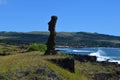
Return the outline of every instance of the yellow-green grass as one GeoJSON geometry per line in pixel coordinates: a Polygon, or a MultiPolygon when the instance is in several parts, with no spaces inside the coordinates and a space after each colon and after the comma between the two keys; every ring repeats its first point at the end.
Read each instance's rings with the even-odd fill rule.
{"type": "Polygon", "coordinates": [[[42,67],[47,67],[51,70],[52,70],[62,76],[62,80],[92,80],[92,76],[93,77],[95,73],[108,73],[113,72],[119,70],[120,70],[120,67],[117,67],[113,65],[107,66],[102,66],[102,65],[98,63],[88,62],[80,62],[76,60],[75,61],[75,73],[72,73],[67,70],[64,69],[49,61],[47,60],[50,59],[55,59],[69,57],[71,56],[63,55],[44,55],[43,56],[44,52],[35,51],[33,52],[29,52],[21,54],[12,55],[4,56],[0,56],[0,74],[2,74],[9,73],[9,72],[13,73],[17,71],[24,71],[28,69],[34,68],[35,69],[42,67]]]}
{"type": "Polygon", "coordinates": [[[53,56],[43,56],[43,53],[39,52],[35,52],[37,51],[33,52],[30,52],[22,54],[11,55],[7,56],[0,56],[0,74],[3,74],[11,72],[13,73],[17,71],[22,71],[26,70],[30,68],[37,68],[46,66],[47,67],[52,70],[61,75],[63,80],[87,80],[85,76],[79,72],[75,73],[72,73],[67,70],[64,69],[60,67],[55,64],[50,62],[47,60],[46,59],[58,58],[62,57],[60,58],[64,58],[64,56],[57,55],[53,56]]]}
{"type": "Polygon", "coordinates": [[[35,67],[44,66],[44,61],[40,58],[40,54],[36,52],[34,52],[32,53],[19,54],[15,55],[4,56],[0,56],[0,73],[4,73],[11,72],[17,70],[24,70],[31,67],[35,67]]]}
{"type": "Polygon", "coordinates": [[[120,70],[120,67],[119,66],[111,65],[107,65],[105,66],[100,63],[92,62],[81,62],[77,61],[76,67],[77,65],[76,69],[79,74],[79,70],[82,74],[86,75],[87,79],[88,77],[89,79],[90,80],[94,77],[94,74],[105,73],[115,73],[115,72],[120,70]]]}
{"type": "Polygon", "coordinates": [[[63,80],[88,80],[86,76],[82,74],[81,74],[80,70],[79,73],[76,73],[76,70],[75,73],[72,73],[66,70],[61,68],[58,66],[56,66],[56,65],[49,62],[47,62],[47,66],[51,69],[60,74],[63,78],[63,80]]]}
{"type": "Polygon", "coordinates": [[[0,39],[6,39],[13,38],[17,38],[15,37],[4,36],[0,36],[0,39]]]}
{"type": "Polygon", "coordinates": [[[98,40],[101,41],[112,42],[112,43],[119,44],[120,42],[120,40],[98,40]]]}
{"type": "MultiPolygon", "coordinates": [[[[22,54],[11,55],[7,56],[0,56],[0,74],[2,74],[9,73],[9,72],[13,73],[17,71],[22,71],[32,68],[32,69],[34,68],[47,67],[57,73],[61,75],[62,76],[62,80],[92,80],[92,76],[93,77],[95,73],[107,73],[115,71],[120,70],[120,68],[113,65],[109,66],[103,66],[98,63],[87,62],[83,62],[75,61],[75,73],[72,73],[67,70],[66,70],[47,60],[48,59],[53,59],[64,58],[67,56],[65,55],[42,55],[45,53],[41,52],[35,51],[34,52],[30,52],[22,54]]],[[[67,57],[69,57],[68,55],[67,57]]]]}
{"type": "Polygon", "coordinates": [[[11,45],[1,44],[0,47],[0,55],[5,54],[6,55],[10,54],[9,55],[13,54],[17,54],[23,52],[25,52],[25,49],[21,49],[17,46],[11,45]]]}

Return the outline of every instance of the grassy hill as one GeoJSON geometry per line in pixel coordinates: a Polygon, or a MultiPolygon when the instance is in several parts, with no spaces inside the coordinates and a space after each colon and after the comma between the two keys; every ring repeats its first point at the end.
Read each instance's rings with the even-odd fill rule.
{"type": "MultiPolygon", "coordinates": [[[[57,45],[69,46],[76,47],[120,47],[120,38],[119,36],[115,36],[102,34],[95,33],[79,32],[58,32],[57,35],[56,41],[57,45]]],[[[18,32],[0,32],[0,41],[1,43],[14,44],[23,44],[38,43],[46,43],[46,42],[48,38],[49,32],[39,32],[33,31],[35,32],[28,32],[24,33],[20,32],[22,33],[18,32]]]]}
{"type": "MultiPolygon", "coordinates": [[[[109,74],[113,73],[113,78],[115,73],[120,70],[120,67],[115,65],[105,65],[105,66],[95,62],[82,62],[75,60],[75,72],[73,73],[67,70],[48,60],[49,59],[61,59],[67,57],[71,57],[71,56],[63,54],[53,55],[42,55],[45,53],[43,52],[36,51],[26,52],[24,49],[22,53],[20,48],[19,50],[19,47],[11,45],[6,45],[6,47],[9,51],[7,52],[12,52],[16,54],[11,54],[3,56],[0,56],[0,80],[93,80],[95,74],[101,74],[99,73],[109,74]]],[[[4,50],[4,46],[0,46],[1,47],[0,51],[3,50],[4,50]]],[[[113,80],[115,79],[110,79],[113,80]]]]}
{"type": "Polygon", "coordinates": [[[15,53],[16,54],[12,54],[0,55],[0,80],[87,80],[87,76],[86,78],[83,74],[78,74],[78,73],[76,74],[72,73],[67,70],[64,69],[49,61],[48,60],[48,59],[52,59],[65,58],[65,55],[56,55],[52,56],[48,55],[43,55],[44,52],[34,51],[30,52],[26,52],[24,49],[22,53],[20,48],[19,50],[19,47],[11,45],[4,45],[0,45],[1,49],[0,48],[0,52],[6,49],[5,48],[4,46],[6,46],[6,47],[8,51],[7,52],[15,53]]]}

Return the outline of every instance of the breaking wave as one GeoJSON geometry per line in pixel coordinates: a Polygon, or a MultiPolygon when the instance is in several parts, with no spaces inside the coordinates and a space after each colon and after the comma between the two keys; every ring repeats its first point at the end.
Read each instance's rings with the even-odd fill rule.
{"type": "Polygon", "coordinates": [[[96,56],[97,57],[97,61],[105,61],[109,59],[111,59],[105,55],[107,54],[102,50],[97,50],[99,51],[88,54],[91,56],[96,56]]]}
{"type": "Polygon", "coordinates": [[[92,51],[82,50],[71,50],[74,52],[90,52],[92,51]]]}
{"type": "Polygon", "coordinates": [[[120,60],[115,60],[116,57],[111,57],[107,56],[107,52],[106,54],[103,50],[98,50],[98,51],[90,53],[89,55],[92,56],[96,56],[97,57],[97,61],[107,61],[108,60],[110,62],[118,62],[120,65],[120,60]]]}
{"type": "Polygon", "coordinates": [[[97,61],[105,61],[114,62],[118,62],[120,65],[120,49],[118,48],[56,48],[56,50],[59,50],[65,52],[69,54],[79,54],[83,55],[96,56],[97,57],[97,61]]]}

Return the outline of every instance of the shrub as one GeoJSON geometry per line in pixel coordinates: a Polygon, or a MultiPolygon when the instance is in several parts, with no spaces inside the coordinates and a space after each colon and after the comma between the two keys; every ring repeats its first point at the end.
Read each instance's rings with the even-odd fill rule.
{"type": "Polygon", "coordinates": [[[32,43],[34,44],[32,44],[28,47],[27,51],[39,51],[43,52],[47,49],[46,45],[42,44],[32,43]]]}

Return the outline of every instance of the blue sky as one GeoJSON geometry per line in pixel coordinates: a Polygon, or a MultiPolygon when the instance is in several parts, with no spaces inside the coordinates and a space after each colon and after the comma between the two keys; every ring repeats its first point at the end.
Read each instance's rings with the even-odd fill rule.
{"type": "Polygon", "coordinates": [[[54,15],[58,16],[58,20],[57,22],[56,29],[57,31],[72,32],[81,32],[79,31],[88,32],[95,32],[103,34],[108,34],[113,35],[120,36],[120,0],[0,0],[0,31],[17,31],[21,32],[38,31],[48,31],[48,24],[47,24],[50,19],[51,16],[54,15]]]}

